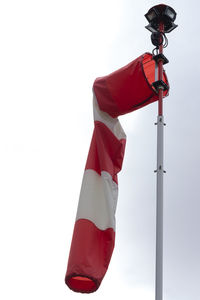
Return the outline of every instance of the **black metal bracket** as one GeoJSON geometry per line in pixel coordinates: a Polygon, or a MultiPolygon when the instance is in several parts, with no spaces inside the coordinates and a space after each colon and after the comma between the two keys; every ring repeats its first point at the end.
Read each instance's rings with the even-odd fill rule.
{"type": "Polygon", "coordinates": [[[159,89],[162,89],[164,91],[168,90],[169,88],[167,84],[162,80],[160,80],[153,82],[152,85],[155,89],[158,94],[159,89]]]}
{"type": "MultiPolygon", "coordinates": [[[[154,170],[154,173],[157,173],[157,170],[154,170]]],[[[164,171],[163,169],[163,173],[166,173],[165,169],[164,171]]]]}
{"type": "Polygon", "coordinates": [[[153,58],[158,65],[158,63],[161,59],[163,61],[163,65],[169,63],[169,61],[161,52],[160,54],[154,55],[153,54],[153,58]]]}

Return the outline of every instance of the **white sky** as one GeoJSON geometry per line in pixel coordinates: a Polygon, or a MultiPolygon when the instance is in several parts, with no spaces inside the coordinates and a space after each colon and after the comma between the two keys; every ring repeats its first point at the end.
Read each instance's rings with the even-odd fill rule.
{"type": "MultiPolygon", "coordinates": [[[[18,299],[22,300],[43,299],[101,299],[120,296],[140,300],[154,300],[155,226],[155,175],[153,171],[156,165],[156,128],[154,124],[157,114],[157,104],[153,104],[138,111],[120,118],[128,139],[123,169],[119,177],[119,196],[117,212],[117,228],[116,245],[109,269],[98,292],[90,295],[77,294],[70,291],[64,283],[64,279],[81,183],[93,128],[92,111],[92,84],[96,77],[105,75],[123,66],[145,52],[152,50],[149,32],[143,28],[147,24],[144,15],[150,7],[160,3],[159,1],[103,0],[75,0],[71,1],[53,0],[16,1],[4,0],[0,2],[0,199],[0,229],[1,233],[0,260],[0,298],[4,300],[18,299]]],[[[199,294],[200,262],[200,235],[199,172],[200,168],[199,117],[199,54],[200,50],[199,35],[199,1],[167,1],[178,13],[176,23],[180,26],[169,35],[169,47],[164,51],[170,62],[165,68],[171,85],[170,96],[165,100],[164,110],[166,125],[165,132],[165,168],[167,172],[165,176],[164,195],[165,206],[164,223],[164,300],[184,300],[197,299],[199,294]]]]}

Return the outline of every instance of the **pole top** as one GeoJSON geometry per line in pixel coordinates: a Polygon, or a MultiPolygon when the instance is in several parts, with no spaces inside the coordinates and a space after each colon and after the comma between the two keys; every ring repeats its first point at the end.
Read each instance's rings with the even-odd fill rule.
{"type": "Polygon", "coordinates": [[[160,23],[163,23],[164,27],[164,33],[168,33],[175,29],[178,25],[174,24],[175,19],[177,14],[173,8],[167,5],[163,4],[159,4],[159,5],[154,6],[151,8],[149,10],[145,15],[146,18],[149,23],[145,28],[152,32],[158,32],[160,23]]]}

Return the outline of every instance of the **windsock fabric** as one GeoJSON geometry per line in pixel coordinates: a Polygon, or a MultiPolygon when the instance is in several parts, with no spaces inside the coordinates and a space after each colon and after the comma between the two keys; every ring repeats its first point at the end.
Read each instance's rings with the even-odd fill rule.
{"type": "MultiPolygon", "coordinates": [[[[86,293],[90,293],[97,290],[107,270],[114,247],[115,239],[115,216],[118,194],[118,182],[117,175],[121,169],[125,150],[126,136],[117,117],[133,111],[157,100],[158,96],[152,85],[155,80],[155,63],[152,58],[152,54],[146,53],[135,60],[126,66],[104,77],[97,78],[94,83],[93,88],[93,98],[94,130],[84,173],[76,218],[69,257],[65,281],[69,288],[76,292],[86,293]]],[[[167,77],[164,72],[163,81],[168,85],[167,77]]],[[[163,95],[166,96],[166,90],[163,95]]]]}

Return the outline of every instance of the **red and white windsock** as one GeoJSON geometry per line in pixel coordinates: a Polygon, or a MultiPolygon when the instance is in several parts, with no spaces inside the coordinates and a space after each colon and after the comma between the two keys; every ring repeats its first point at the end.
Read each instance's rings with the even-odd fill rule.
{"type": "MultiPolygon", "coordinates": [[[[76,218],[66,274],[65,281],[69,288],[76,292],[89,293],[93,292],[97,290],[107,270],[114,247],[115,239],[115,216],[118,194],[118,185],[117,174],[121,170],[124,154],[126,140],[126,136],[117,117],[140,108],[157,100],[158,96],[152,85],[155,80],[155,64],[151,54],[146,53],[130,63],[126,66],[104,77],[97,78],[94,83],[93,88],[94,130],[84,173],[76,218]]],[[[168,84],[166,75],[164,74],[164,82],[168,84]]],[[[164,92],[165,97],[167,92],[164,92]]]]}

